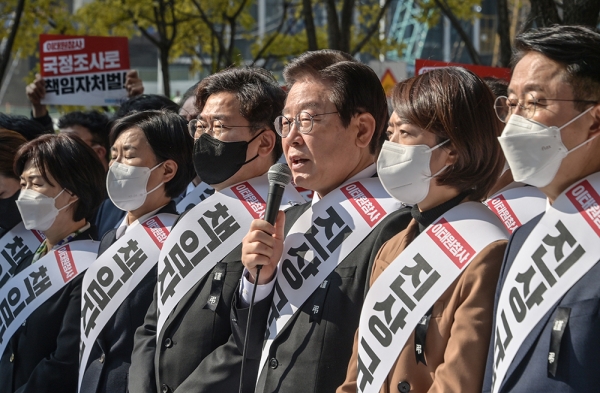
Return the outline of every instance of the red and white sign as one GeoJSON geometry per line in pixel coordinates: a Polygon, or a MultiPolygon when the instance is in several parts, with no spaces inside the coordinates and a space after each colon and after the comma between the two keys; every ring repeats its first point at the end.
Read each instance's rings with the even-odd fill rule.
{"type": "Polygon", "coordinates": [[[475,251],[453,227],[446,219],[442,218],[428,230],[427,233],[452,261],[460,270],[475,255],[475,251]]]}
{"type": "Polygon", "coordinates": [[[587,180],[585,180],[570,190],[566,194],[567,198],[570,200],[598,236],[600,236],[600,207],[598,204],[600,197],[595,190],[587,180]]]}
{"type": "Polygon", "coordinates": [[[387,213],[385,211],[377,201],[366,189],[363,185],[357,182],[346,185],[340,189],[342,192],[348,199],[360,214],[367,224],[372,227],[385,217],[387,213]]]}
{"type": "Polygon", "coordinates": [[[162,249],[162,245],[166,240],[169,234],[169,231],[164,224],[160,221],[158,217],[154,216],[142,224],[146,231],[150,236],[159,249],[162,249]]]}
{"type": "Polygon", "coordinates": [[[46,104],[105,105],[113,105],[118,104],[127,97],[127,92],[124,86],[126,74],[130,67],[129,60],[128,41],[127,37],[66,36],[41,34],[40,39],[40,64],[41,74],[45,81],[46,94],[41,103],[46,104]]]}
{"type": "Polygon", "coordinates": [[[504,68],[487,66],[467,64],[448,62],[421,59],[417,59],[415,63],[415,75],[419,75],[437,68],[442,68],[454,66],[462,67],[471,71],[481,78],[488,77],[494,77],[510,81],[511,74],[509,68],[504,68]]]}
{"type": "Polygon", "coordinates": [[[265,212],[266,206],[265,202],[260,195],[254,189],[248,182],[243,182],[238,185],[233,187],[232,190],[234,193],[243,204],[250,213],[255,219],[259,219],[263,217],[265,212]]]}
{"type": "Polygon", "coordinates": [[[65,283],[69,281],[78,274],[74,259],[70,249],[70,245],[65,245],[64,247],[60,248],[55,251],[55,255],[58,265],[60,272],[65,283]]]}
{"type": "Polygon", "coordinates": [[[516,230],[516,229],[522,225],[514,212],[510,206],[507,202],[502,194],[500,194],[487,201],[488,207],[498,216],[510,234],[516,230]]]}

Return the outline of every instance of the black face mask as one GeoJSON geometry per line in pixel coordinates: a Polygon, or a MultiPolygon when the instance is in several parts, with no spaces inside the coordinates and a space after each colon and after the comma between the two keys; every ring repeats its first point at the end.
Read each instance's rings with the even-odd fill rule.
{"type": "Polygon", "coordinates": [[[7,231],[11,229],[19,223],[22,219],[18,209],[15,201],[17,200],[20,193],[18,190],[14,195],[8,198],[4,199],[0,199],[0,227],[7,231]]]}
{"type": "Polygon", "coordinates": [[[194,143],[194,151],[193,162],[195,170],[202,181],[210,185],[213,185],[222,183],[231,177],[241,169],[241,167],[257,158],[258,154],[248,161],[245,161],[249,143],[250,143],[265,131],[264,129],[249,141],[223,142],[207,134],[202,134],[194,143]]]}

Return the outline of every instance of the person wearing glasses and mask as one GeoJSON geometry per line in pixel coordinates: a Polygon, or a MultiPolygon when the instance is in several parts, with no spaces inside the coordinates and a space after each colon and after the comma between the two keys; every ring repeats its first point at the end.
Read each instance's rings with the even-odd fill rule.
{"type": "MultiPolygon", "coordinates": [[[[17,262],[15,274],[0,290],[0,297],[8,302],[7,307],[3,306],[0,331],[2,354],[0,362],[0,392],[18,392],[77,392],[77,370],[79,362],[79,333],[83,274],[96,258],[98,246],[95,227],[85,220],[103,199],[104,169],[95,152],[77,137],[62,134],[42,136],[22,146],[17,153],[13,171],[20,176],[21,191],[16,202],[26,229],[33,230],[44,240],[33,252],[14,253],[22,257],[17,262]]],[[[11,249],[18,251],[21,245],[19,240],[11,249]]]]}
{"type": "Polygon", "coordinates": [[[187,124],[181,116],[170,111],[149,110],[130,114],[116,121],[110,133],[111,159],[106,184],[109,197],[118,208],[127,212],[119,227],[108,232],[101,241],[98,260],[90,267],[84,279],[82,314],[82,356],[80,373],[81,385],[79,392],[101,392],[114,393],[127,391],[127,383],[135,330],[143,323],[145,314],[152,300],[157,278],[157,263],[161,247],[169,233],[177,215],[172,199],[180,194],[193,177],[192,158],[192,139],[187,130],[187,124]]]}
{"type": "Polygon", "coordinates": [[[600,285],[598,206],[600,202],[600,77],[600,33],[590,28],[578,26],[554,26],[525,32],[516,37],[512,76],[507,97],[498,101],[496,107],[499,117],[504,118],[506,125],[499,140],[515,180],[538,187],[547,197],[546,211],[514,232],[507,249],[496,292],[493,333],[489,348],[483,392],[503,392],[596,392],[600,383],[600,285]]]}
{"type": "MultiPolygon", "coordinates": [[[[243,269],[240,259],[240,242],[252,218],[242,218],[248,211],[233,189],[252,190],[253,197],[266,201],[268,191],[267,172],[281,154],[281,139],[274,131],[273,122],[283,106],[285,94],[269,72],[258,68],[231,68],[212,75],[202,80],[198,86],[195,99],[199,116],[189,122],[189,132],[195,137],[193,159],[196,173],[217,192],[183,214],[170,237],[178,238],[194,232],[197,246],[185,247],[184,258],[195,259],[201,247],[208,243],[209,252],[188,272],[178,271],[186,279],[176,282],[168,277],[157,285],[155,298],[147,313],[144,324],[136,332],[135,345],[129,377],[129,392],[218,392],[214,385],[225,376],[217,364],[207,359],[214,350],[227,342],[230,336],[230,305],[243,269]],[[223,223],[215,231],[222,243],[215,248],[206,236],[206,223],[217,206],[224,215],[215,222],[223,223]],[[173,283],[172,296],[165,296],[166,289],[173,283]]],[[[300,201],[301,197],[290,184],[285,191],[281,205],[289,205],[289,201],[300,201]]],[[[227,358],[233,368],[240,368],[239,358],[227,358]]],[[[172,250],[165,246],[164,253],[170,257],[172,250]]]]}

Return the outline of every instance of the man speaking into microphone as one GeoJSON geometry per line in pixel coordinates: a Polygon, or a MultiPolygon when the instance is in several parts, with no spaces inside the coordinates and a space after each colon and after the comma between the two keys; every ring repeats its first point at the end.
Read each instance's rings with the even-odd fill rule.
{"type": "Polygon", "coordinates": [[[294,207],[279,215],[274,226],[263,220],[254,220],[242,244],[242,261],[247,268],[232,307],[232,330],[239,349],[243,346],[250,295],[257,284],[254,313],[250,326],[247,361],[250,365],[244,372],[244,392],[326,393],[334,391],[344,379],[374,257],[382,244],[405,227],[410,219],[409,209],[405,209],[385,192],[376,176],[376,157],[383,141],[388,118],[386,98],[379,79],[371,69],[340,52],[326,50],[306,53],[286,67],[284,76],[290,90],[282,114],[275,120],[275,129],[282,138],[283,149],[297,186],[315,191],[311,206],[294,207]],[[258,283],[255,282],[257,266],[262,266],[258,283]],[[284,242],[284,228],[290,227],[288,231],[284,242]]]}
{"type": "MultiPolygon", "coordinates": [[[[268,71],[255,68],[230,68],[201,80],[196,93],[196,105],[200,115],[189,123],[190,132],[195,137],[193,161],[197,174],[217,192],[190,210],[176,223],[162,248],[158,266],[158,279],[154,299],[146,315],[145,322],[136,332],[128,385],[130,393],[164,392],[209,392],[214,381],[220,377],[219,373],[206,371],[215,365],[205,358],[229,339],[231,331],[229,317],[232,298],[244,267],[241,263],[241,241],[252,220],[263,216],[269,188],[266,172],[282,155],[281,139],[274,129],[273,123],[283,107],[285,94],[268,71]]],[[[291,185],[284,188],[281,205],[287,207],[303,199],[291,185]]]]}

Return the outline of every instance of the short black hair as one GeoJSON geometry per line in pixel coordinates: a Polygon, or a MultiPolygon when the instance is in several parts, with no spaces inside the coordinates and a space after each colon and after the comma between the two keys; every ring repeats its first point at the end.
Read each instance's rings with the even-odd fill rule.
{"type": "Polygon", "coordinates": [[[109,136],[111,147],[122,132],[132,128],[141,128],[148,142],[159,162],[170,159],[176,162],[178,166],[177,172],[173,178],[165,184],[165,193],[167,197],[174,198],[180,195],[195,176],[192,160],[193,150],[193,139],[189,133],[186,121],[176,113],[168,110],[147,110],[149,111],[136,112],[117,120],[112,128],[109,136]]]}
{"type": "Polygon", "coordinates": [[[109,119],[105,114],[95,110],[90,111],[78,111],[70,112],[60,117],[58,121],[58,128],[62,129],[78,125],[84,127],[89,130],[89,131],[92,136],[92,143],[96,145],[100,145],[109,150],[108,137],[109,127],[108,129],[109,119]]]}
{"type": "Polygon", "coordinates": [[[283,153],[281,138],[274,130],[274,122],[283,109],[286,94],[269,71],[255,67],[241,67],[239,68],[229,68],[204,78],[200,83],[196,92],[196,106],[200,113],[206,102],[211,95],[222,92],[227,92],[235,94],[240,106],[240,114],[251,124],[251,132],[255,133],[262,128],[266,128],[272,131],[276,137],[276,142],[272,154],[274,164],[283,153]]]}
{"type": "MultiPolygon", "coordinates": [[[[600,33],[591,28],[583,26],[573,26],[555,25],[548,27],[529,30],[518,35],[515,39],[515,48],[511,62],[513,67],[529,52],[537,52],[556,62],[564,64],[566,73],[566,81],[571,85],[575,100],[600,101],[600,33]]],[[[588,103],[575,103],[575,107],[579,110],[583,110],[588,103]]]]}
{"type": "Polygon", "coordinates": [[[336,63],[344,61],[358,61],[349,54],[343,51],[328,49],[321,49],[323,50],[309,51],[296,58],[285,67],[283,74],[285,80],[288,88],[289,88],[300,78],[305,77],[308,75],[317,75],[322,70],[336,63]]]}
{"type": "Polygon", "coordinates": [[[143,94],[141,95],[135,96],[122,103],[118,110],[112,118],[116,120],[134,112],[139,112],[149,110],[165,110],[178,113],[179,109],[179,105],[163,95],[151,94],[143,94]]]}
{"type": "Polygon", "coordinates": [[[508,96],[508,87],[509,83],[505,79],[489,76],[487,77],[483,77],[482,79],[485,83],[490,89],[495,97],[502,96],[508,96]]]}
{"type": "Polygon", "coordinates": [[[331,50],[321,50],[306,53],[288,65],[284,71],[284,76],[289,87],[301,78],[310,77],[321,81],[329,86],[331,91],[329,99],[336,107],[344,127],[348,126],[353,116],[360,113],[370,113],[376,121],[376,129],[369,145],[371,154],[376,154],[380,149],[386,139],[386,131],[389,115],[386,94],[379,79],[371,68],[357,61],[348,54],[343,52],[331,50]]]}
{"type": "Polygon", "coordinates": [[[14,115],[8,115],[0,112],[0,127],[9,130],[14,131],[24,136],[29,142],[41,135],[48,134],[52,134],[54,130],[47,129],[40,123],[24,116],[14,115]]]}
{"type": "Polygon", "coordinates": [[[197,82],[186,90],[182,96],[180,102],[181,107],[190,97],[195,96],[197,88],[201,81],[199,81],[197,82]]]}
{"type": "Polygon", "coordinates": [[[25,165],[32,159],[44,179],[53,186],[48,177],[48,172],[57,181],[60,186],[79,197],[73,215],[73,220],[78,221],[90,216],[105,198],[105,175],[104,168],[95,152],[76,135],[54,134],[41,136],[34,140],[27,143],[20,148],[15,158],[14,171],[18,176],[22,175],[25,165]]]}
{"type": "Polygon", "coordinates": [[[15,174],[13,169],[14,159],[17,152],[20,147],[28,141],[20,134],[16,132],[0,128],[0,175],[18,180],[19,179],[15,174]]]}

